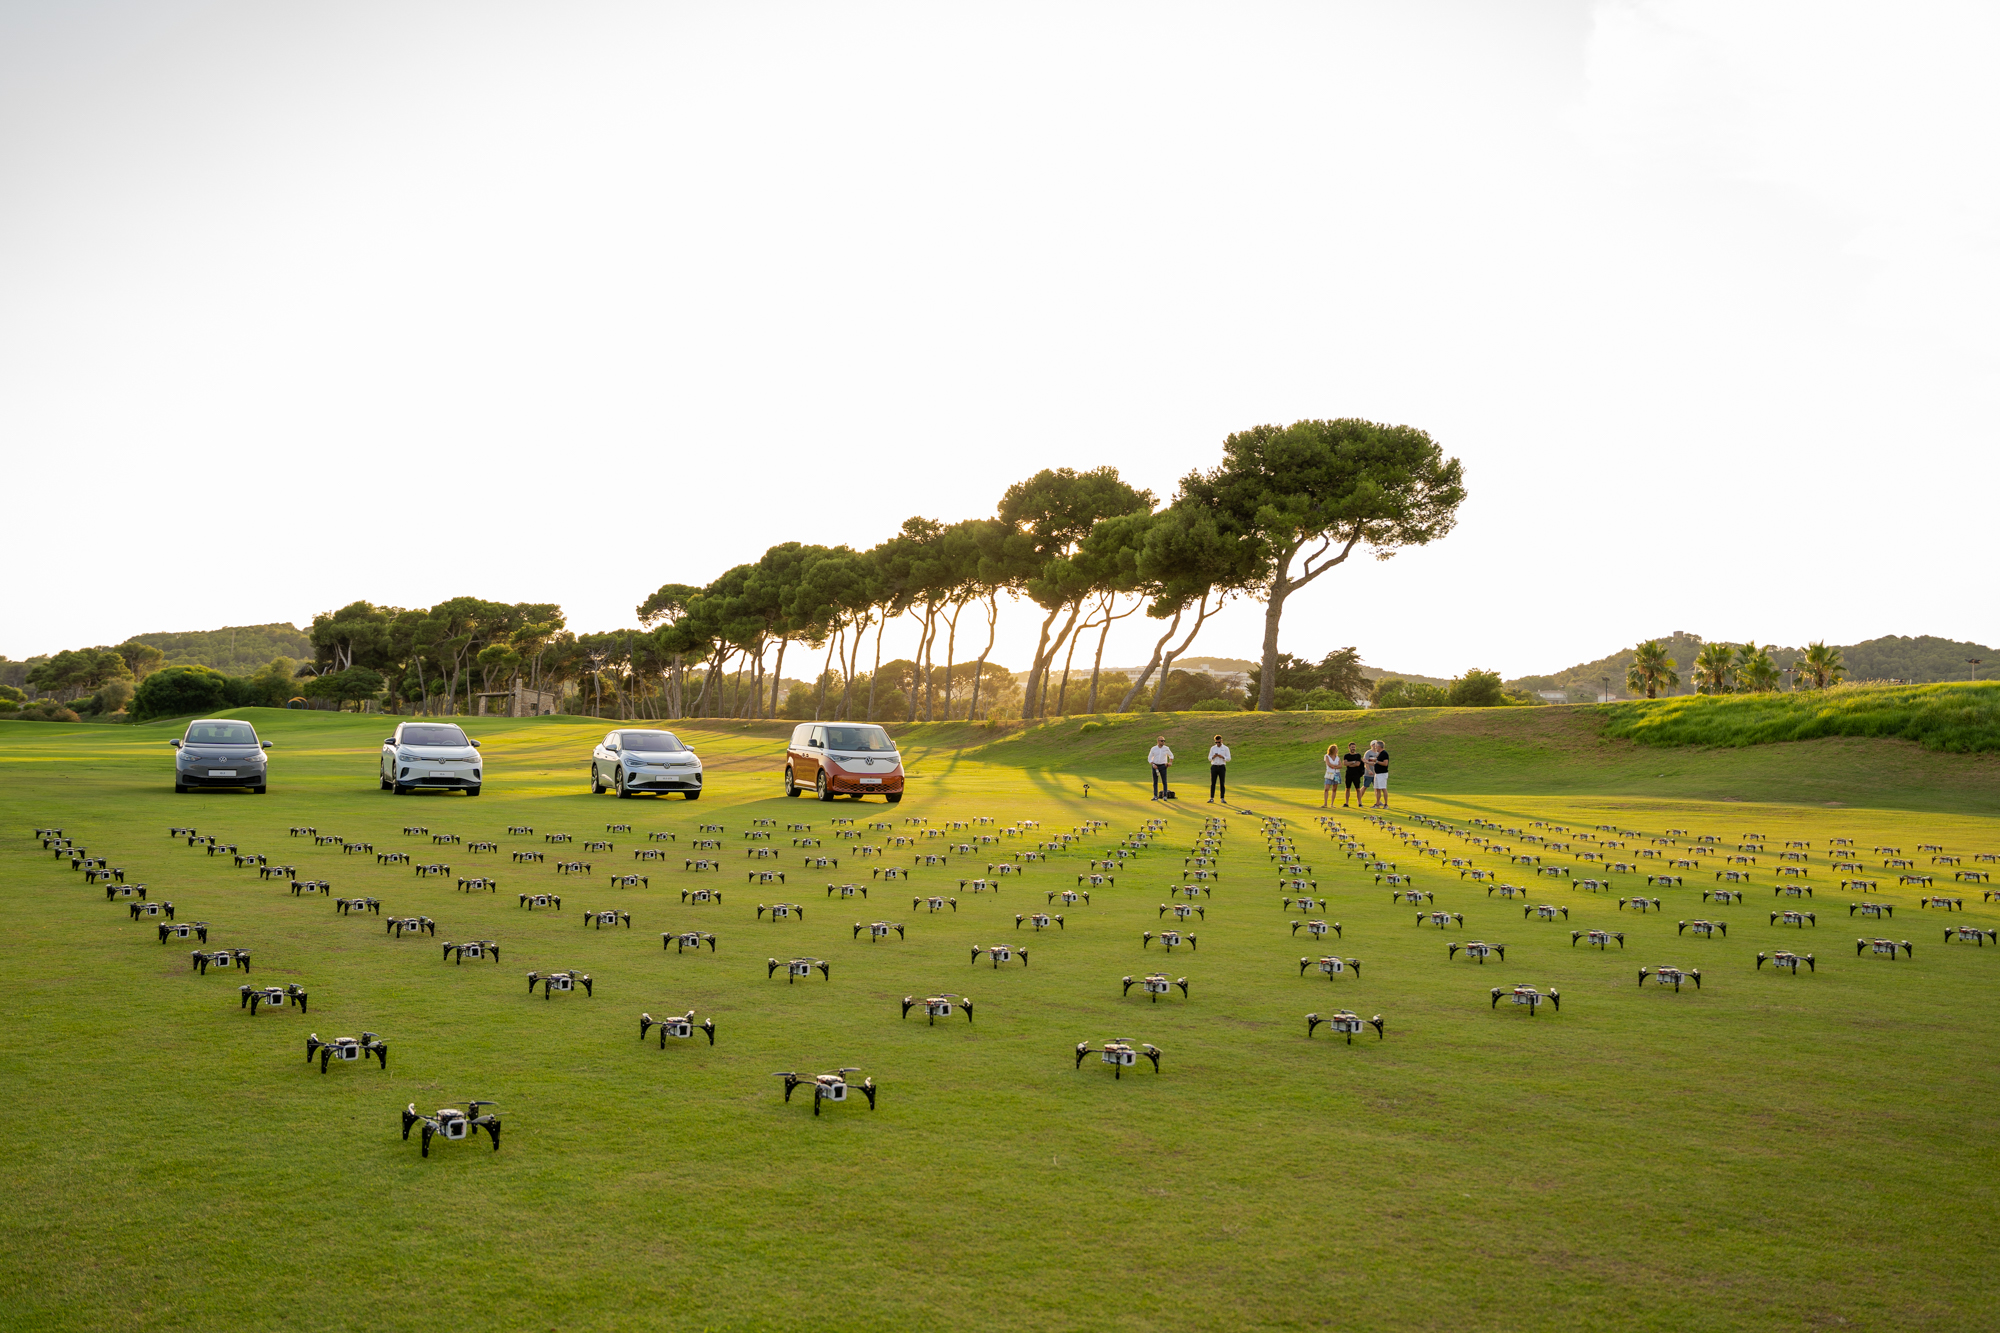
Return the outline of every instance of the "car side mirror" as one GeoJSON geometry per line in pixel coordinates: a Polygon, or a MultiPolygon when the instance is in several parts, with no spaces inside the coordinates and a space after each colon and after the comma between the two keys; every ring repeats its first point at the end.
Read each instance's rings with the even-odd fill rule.
{"type": "Polygon", "coordinates": [[[384,738],[382,745],[391,745],[395,744],[395,736],[384,738]]]}
{"type": "Polygon", "coordinates": [[[182,743],[180,739],[176,738],[168,741],[168,744],[172,747],[177,749],[181,747],[182,743]]]}
{"type": "Polygon", "coordinates": [[[273,743],[266,741],[261,743],[263,749],[268,750],[273,749],[273,743]]]}
{"type": "Polygon", "coordinates": [[[481,742],[477,740],[471,740],[470,743],[471,747],[476,749],[480,748],[481,742]]]}

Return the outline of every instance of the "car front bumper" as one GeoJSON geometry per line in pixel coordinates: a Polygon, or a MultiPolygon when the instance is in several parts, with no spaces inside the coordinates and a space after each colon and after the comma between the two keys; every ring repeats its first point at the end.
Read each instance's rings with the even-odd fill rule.
{"type": "Polygon", "coordinates": [[[266,785],[266,769],[261,764],[255,767],[237,766],[232,770],[229,765],[217,764],[177,770],[176,784],[191,787],[241,788],[266,785]],[[219,776],[214,770],[220,770],[219,776]]]}
{"type": "Polygon", "coordinates": [[[636,793],[649,791],[672,792],[701,790],[703,781],[702,770],[656,770],[652,769],[636,770],[626,769],[624,773],[626,790],[636,793]]]}
{"type": "Polygon", "coordinates": [[[829,770],[827,774],[829,791],[843,794],[880,794],[901,793],[904,785],[904,775],[899,771],[881,774],[841,772],[835,773],[829,770]]]}

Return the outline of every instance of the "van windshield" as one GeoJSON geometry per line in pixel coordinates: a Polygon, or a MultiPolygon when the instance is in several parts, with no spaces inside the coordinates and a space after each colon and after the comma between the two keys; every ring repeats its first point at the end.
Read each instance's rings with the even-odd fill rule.
{"type": "Polygon", "coordinates": [[[253,728],[247,724],[231,722],[204,722],[190,725],[185,738],[185,742],[212,745],[257,745],[258,741],[253,728]]]}
{"type": "Polygon", "coordinates": [[[896,746],[883,728],[872,726],[829,726],[826,730],[826,749],[853,752],[893,752],[896,746]]]}
{"type": "Polygon", "coordinates": [[[672,733],[661,731],[626,731],[621,734],[621,747],[628,751],[652,753],[676,753],[685,751],[686,747],[672,733]]]}
{"type": "Polygon", "coordinates": [[[412,746],[466,746],[468,742],[462,730],[455,725],[438,725],[434,724],[418,725],[404,725],[400,735],[400,744],[412,746]]]}

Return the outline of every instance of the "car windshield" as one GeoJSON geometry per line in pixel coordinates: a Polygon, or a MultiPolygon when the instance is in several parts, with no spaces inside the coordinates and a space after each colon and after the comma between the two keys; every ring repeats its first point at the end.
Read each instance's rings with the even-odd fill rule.
{"type": "Polygon", "coordinates": [[[678,753],[688,749],[672,733],[661,731],[628,731],[621,733],[623,749],[636,752],[659,753],[678,753]]]}
{"type": "Polygon", "coordinates": [[[826,730],[826,745],[829,750],[860,752],[893,752],[896,746],[883,728],[872,726],[829,726],[826,730]]]}
{"type": "Polygon", "coordinates": [[[406,725],[400,731],[400,744],[415,746],[465,746],[468,742],[462,730],[455,725],[406,725]]]}
{"type": "Polygon", "coordinates": [[[199,722],[189,726],[185,739],[187,743],[211,745],[257,745],[258,741],[253,728],[247,724],[232,722],[199,722]]]}

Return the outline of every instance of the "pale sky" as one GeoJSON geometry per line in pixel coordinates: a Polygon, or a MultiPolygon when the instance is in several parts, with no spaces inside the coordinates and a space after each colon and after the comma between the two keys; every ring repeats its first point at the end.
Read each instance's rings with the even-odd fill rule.
{"type": "MultiPolygon", "coordinates": [[[[562,603],[574,629],[618,628],[661,582],[702,583],[781,539],[872,546],[913,513],[948,520],[991,513],[1005,485],[1042,467],[1111,465],[1164,498],[1236,428],[1306,417],[1358,416],[1424,427],[1465,464],[1469,493],[1457,532],[1430,548],[1335,569],[1292,601],[1280,646],[1312,658],[1351,642],[1371,664],[1429,674],[1552,671],[1669,630],[1791,644],[1925,633],[1996,642],[1991,550],[2000,222],[1993,153],[2000,21],[1992,4],[1611,0],[1424,0],[1371,4],[601,4],[7,0],[0,4],[0,456],[8,482],[0,652],[16,658],[150,631],[293,620],[358,599],[423,606],[456,594],[562,603]]],[[[1194,653],[1255,656],[1262,608],[1249,603],[1212,622],[1194,653]]],[[[1037,617],[1025,606],[1005,616],[996,661],[1026,667],[1037,617]]],[[[1143,659],[1144,620],[1114,636],[1111,660],[1143,659]]]]}

